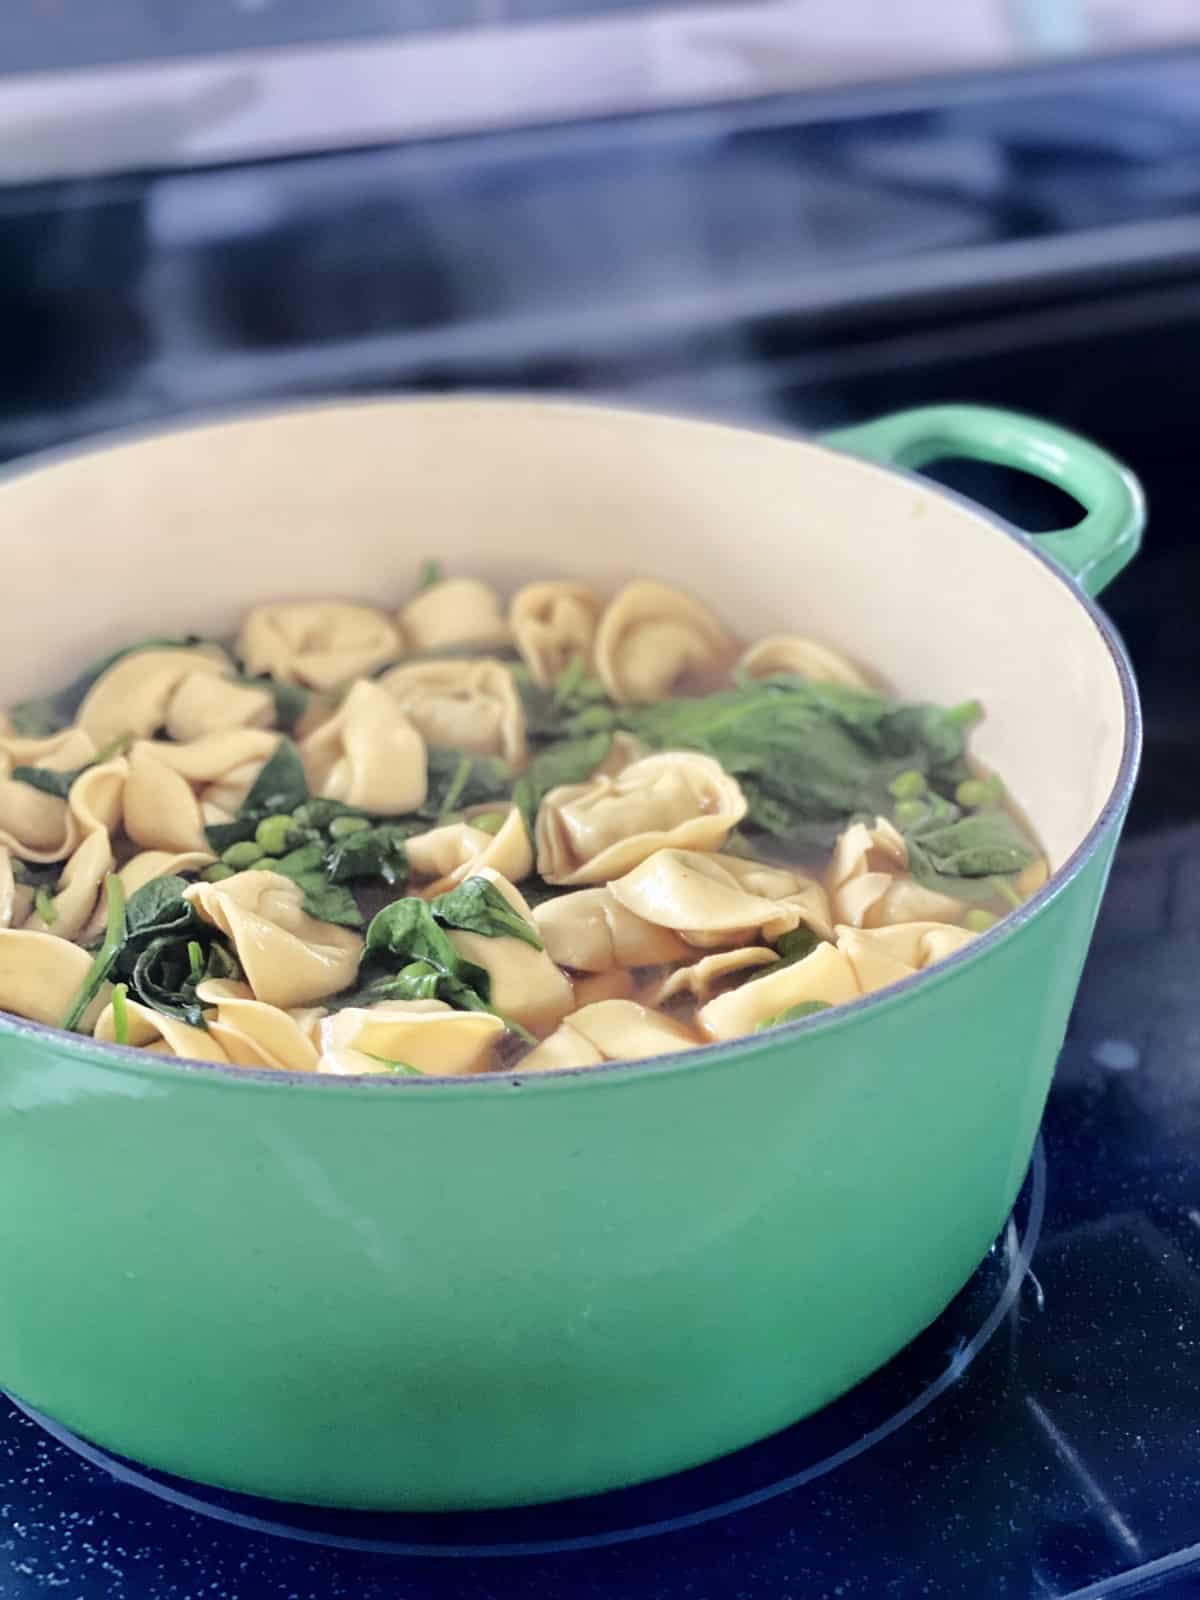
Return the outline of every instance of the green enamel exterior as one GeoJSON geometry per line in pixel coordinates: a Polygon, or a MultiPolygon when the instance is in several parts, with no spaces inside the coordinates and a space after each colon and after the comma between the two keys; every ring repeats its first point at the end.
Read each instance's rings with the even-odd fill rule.
{"type": "Polygon", "coordinates": [[[1127,801],[1122,793],[1058,886],[931,974],[832,1015],[672,1060],[532,1079],[453,1082],[306,1079],[183,1067],[0,1019],[0,1379],[19,1398],[101,1445],[177,1474],[279,1498],[367,1507],[439,1508],[514,1504],[602,1490],[693,1465],[775,1431],[832,1399],[891,1356],[942,1310],[988,1249],[1015,1199],[1029,1158],[1127,801]]]}

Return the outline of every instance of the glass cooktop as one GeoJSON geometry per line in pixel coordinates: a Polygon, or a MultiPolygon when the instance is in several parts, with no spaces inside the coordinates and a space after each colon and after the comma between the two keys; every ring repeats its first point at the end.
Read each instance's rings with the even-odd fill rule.
{"type": "Polygon", "coordinates": [[[56,1594],[76,1600],[436,1600],[584,1600],[908,1600],[909,1596],[1064,1599],[1200,1595],[1200,1014],[1200,825],[1129,841],[1120,853],[1033,1165],[1013,1215],[975,1276],[942,1318],[885,1369],[816,1417],[716,1464],[636,1489],[550,1508],[452,1517],[319,1512],[227,1495],[137,1469],[0,1400],[0,1595],[9,1600],[56,1594]]]}

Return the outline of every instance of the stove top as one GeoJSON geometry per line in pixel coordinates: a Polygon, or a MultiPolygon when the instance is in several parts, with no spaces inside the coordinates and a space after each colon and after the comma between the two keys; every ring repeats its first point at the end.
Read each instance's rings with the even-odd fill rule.
{"type": "Polygon", "coordinates": [[[556,1507],[460,1516],[406,1516],[320,1512],[223,1494],[147,1472],[107,1455],[8,1402],[0,1403],[0,1595],[12,1600],[59,1593],[73,1600],[398,1600],[608,1597],[637,1600],[884,1600],[914,1596],[1064,1600],[1200,1594],[1200,1020],[1194,978],[1200,967],[1200,824],[1130,840],[1120,853],[1031,1170],[1013,1215],[979,1271],[942,1318],[889,1366],[816,1417],[724,1461],[647,1486],[556,1507]]]}

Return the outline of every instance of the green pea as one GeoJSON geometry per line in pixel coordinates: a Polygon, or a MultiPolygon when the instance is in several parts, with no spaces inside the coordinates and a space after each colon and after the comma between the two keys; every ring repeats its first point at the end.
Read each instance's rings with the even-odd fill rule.
{"type": "Polygon", "coordinates": [[[292,820],[298,827],[308,827],[312,825],[313,819],[313,814],[308,803],[304,803],[294,809],[291,815],[292,820]]]}
{"type": "Polygon", "coordinates": [[[925,793],[927,786],[925,775],[914,769],[900,773],[888,786],[891,794],[899,800],[909,800],[917,798],[925,793]]]}
{"type": "Polygon", "coordinates": [[[330,822],[328,831],[332,838],[342,838],[369,829],[371,825],[368,819],[351,815],[336,817],[330,822]]]}
{"type": "Polygon", "coordinates": [[[236,871],[250,869],[262,858],[263,850],[256,841],[241,841],[230,846],[222,854],[221,860],[228,866],[236,871]]]}
{"type": "Polygon", "coordinates": [[[234,868],[219,861],[205,869],[201,875],[206,882],[219,882],[234,875],[234,868]]]}
{"type": "Polygon", "coordinates": [[[469,820],[471,826],[492,835],[498,833],[506,818],[506,813],[494,811],[473,816],[469,820]]]}
{"type": "Polygon", "coordinates": [[[958,784],[954,794],[958,804],[966,808],[977,808],[986,804],[991,797],[988,784],[980,779],[968,779],[958,784]]]}
{"type": "Polygon", "coordinates": [[[997,916],[981,908],[973,908],[966,913],[964,920],[964,926],[973,933],[983,933],[995,925],[1000,920],[997,916]]]}
{"type": "Polygon", "coordinates": [[[261,855],[281,856],[290,848],[298,831],[291,818],[283,815],[274,815],[266,818],[258,824],[255,835],[255,845],[261,855]]]}
{"type": "Polygon", "coordinates": [[[896,804],[895,811],[896,820],[902,824],[922,822],[928,815],[928,808],[923,801],[915,799],[902,799],[896,804]]]}

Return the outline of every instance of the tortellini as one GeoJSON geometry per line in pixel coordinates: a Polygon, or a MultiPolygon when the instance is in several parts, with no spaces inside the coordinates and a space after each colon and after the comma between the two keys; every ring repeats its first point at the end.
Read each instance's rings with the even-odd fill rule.
{"type": "Polygon", "coordinates": [[[796,635],[773,635],[762,639],[745,652],[738,663],[738,670],[745,678],[760,679],[779,674],[795,675],[815,683],[828,683],[870,691],[873,687],[871,681],[843,654],[814,640],[796,635]]]}
{"type": "Polygon", "coordinates": [[[526,759],[525,715],[511,671],[504,663],[491,658],[447,659],[402,665],[384,674],[379,683],[393,696],[430,746],[455,749],[473,755],[502,757],[514,770],[524,766],[526,759]]]}
{"type": "Polygon", "coordinates": [[[910,976],[961,948],[974,936],[962,927],[926,921],[868,930],[838,926],[835,943],[821,943],[805,959],[779,967],[711,999],[697,1011],[696,1021],[710,1038],[719,1040],[746,1034],[772,1022],[791,1007],[810,1001],[835,1006],[874,992],[910,976]]]}
{"type": "Polygon", "coordinates": [[[342,1075],[382,1075],[405,1071],[442,1076],[459,1076],[487,1070],[506,1029],[497,1016],[475,1011],[457,1011],[437,999],[387,1002],[368,1008],[346,1007],[320,1022],[321,1049],[319,1071],[342,1075]]]}
{"type": "Polygon", "coordinates": [[[691,951],[677,934],[635,914],[618,900],[608,884],[559,895],[534,908],[533,920],[550,956],[559,964],[581,972],[603,974],[614,970],[662,964],[688,959],[691,951]]]}
{"type": "Polygon", "coordinates": [[[403,634],[386,614],[370,606],[340,601],[302,601],[256,607],[244,620],[236,650],[249,675],[264,675],[318,690],[331,690],[371,673],[403,652],[403,634]]]}
{"type": "Polygon", "coordinates": [[[271,726],[275,722],[276,710],[274,696],[264,687],[244,684],[208,673],[191,673],[181,683],[169,702],[165,719],[165,732],[173,740],[185,742],[237,728],[262,728],[271,726]]]}
{"type": "Polygon", "coordinates": [[[148,648],[131,651],[101,673],[85,696],[78,712],[78,724],[99,750],[122,738],[147,738],[166,726],[173,701],[184,685],[197,678],[226,676],[233,672],[232,661],[216,647],[202,646],[195,648],[148,648]]]}
{"type": "Polygon", "coordinates": [[[82,831],[78,818],[73,816],[67,801],[10,776],[14,768],[25,766],[66,773],[84,766],[98,754],[92,739],[80,729],[74,728],[46,738],[26,738],[15,736],[0,738],[0,843],[22,860],[46,863],[63,859],[74,849],[82,831]]]}
{"type": "Polygon", "coordinates": [[[676,968],[651,991],[650,1000],[653,1005],[660,1006],[675,998],[688,995],[701,1004],[708,1001],[739,973],[776,963],[780,958],[770,947],[747,946],[715,952],[688,966],[676,968]]]}
{"type": "Polygon", "coordinates": [[[45,916],[35,913],[25,925],[32,931],[50,933],[61,939],[74,939],[90,924],[105,881],[114,864],[109,835],[104,829],[87,834],[68,860],[45,916]]]}
{"type": "Polygon", "coordinates": [[[536,823],[537,864],[540,875],[550,883],[569,885],[597,883],[613,879],[661,849],[718,850],[747,811],[747,803],[739,784],[710,757],[690,752],[669,752],[638,759],[614,776],[596,775],[584,783],[553,788],[542,801],[536,823]]]}
{"type": "MultiPolygon", "coordinates": [[[[494,937],[455,929],[450,931],[450,940],[460,955],[489,973],[491,1003],[502,1016],[509,1017],[528,1030],[539,1032],[552,1027],[575,1005],[572,984],[548,953],[514,936],[494,937]]],[[[484,868],[473,874],[493,884],[515,910],[534,928],[531,910],[519,891],[491,868],[484,868]]]]}
{"type": "Polygon", "coordinates": [[[524,1072],[593,1065],[606,1061],[650,1058],[690,1049],[702,1041],[684,1025],[632,1000],[612,999],[585,1006],[565,1018],[560,1027],[521,1061],[519,1071],[524,1072]]]}
{"type": "Polygon", "coordinates": [[[379,815],[394,816],[414,811],[424,804],[427,792],[427,760],[424,740],[395,698],[379,685],[364,679],[353,686],[337,713],[301,744],[300,751],[312,792],[379,815]]]}
{"type": "Polygon", "coordinates": [[[7,847],[0,845],[0,929],[22,926],[33,904],[33,890],[27,886],[17,882],[11,853],[7,847]]]}
{"type": "Polygon", "coordinates": [[[411,650],[416,653],[465,648],[485,650],[507,645],[511,636],[499,595],[491,586],[475,578],[458,577],[441,580],[426,587],[401,611],[399,621],[411,650]]]}
{"type": "Polygon", "coordinates": [[[237,809],[259,771],[274,752],[280,736],[266,730],[246,729],[211,735],[182,745],[163,741],[139,741],[130,749],[124,797],[124,825],[129,837],[143,848],[176,852],[202,851],[207,847],[206,823],[228,820],[237,809]]]}
{"type": "Polygon", "coordinates": [[[832,927],[827,897],[818,882],[790,870],[732,856],[679,849],[663,849],[655,852],[627,874],[610,883],[611,892],[623,906],[645,920],[676,931],[690,944],[709,948],[759,942],[772,943],[803,924],[821,937],[830,938],[832,927]]]}
{"type": "Polygon", "coordinates": [[[546,688],[574,661],[579,660],[587,667],[591,666],[596,633],[604,602],[588,585],[566,580],[552,580],[527,585],[514,596],[510,610],[510,623],[515,643],[535,683],[546,688]]]}
{"type": "Polygon", "coordinates": [[[862,993],[853,964],[845,952],[830,943],[820,943],[806,958],[769,971],[713,998],[696,1012],[696,1022],[709,1039],[720,1040],[751,1033],[797,1004],[814,1001],[832,1006],[858,999],[862,993]]]}
{"type": "Polygon", "coordinates": [[[197,985],[197,997],[204,1009],[206,1032],[231,1064],[249,1067],[308,1072],[316,1071],[319,1053],[314,1036],[316,1021],[324,1011],[293,1013],[255,998],[248,985],[225,979],[210,979],[197,985]]]}
{"type": "MultiPolygon", "coordinates": [[[[76,944],[43,932],[9,928],[0,929],[0,1010],[49,1026],[61,1027],[92,966],[92,957],[76,944]]],[[[108,1002],[112,990],[106,983],[86,1010],[79,1025],[89,1031],[108,1002]]]]}
{"type": "MultiPolygon", "coordinates": [[[[156,1011],[133,1000],[126,1000],[127,1045],[154,1053],[185,1059],[227,1064],[231,1061],[212,1032],[156,1011]]],[[[107,1043],[117,1042],[117,1027],[114,1009],[111,1002],[97,1019],[93,1032],[95,1039],[107,1043]]]]}
{"type": "Polygon", "coordinates": [[[867,930],[845,927],[837,929],[837,947],[850,960],[862,993],[870,993],[903,979],[958,950],[973,939],[971,932],[957,926],[934,922],[912,922],[867,930]]]}
{"type": "Polygon", "coordinates": [[[204,919],[214,925],[231,941],[254,998],[282,1009],[310,1005],[349,987],[356,976],[363,940],[350,930],[311,918],[303,909],[303,890],[289,879],[268,871],[250,870],[215,883],[196,883],[185,894],[204,919]]]}
{"type": "Polygon", "coordinates": [[[412,836],[405,841],[409,868],[418,877],[436,879],[421,891],[428,897],[440,894],[467,878],[491,869],[511,883],[520,883],[533,870],[533,851],[524,819],[518,807],[511,807],[494,835],[467,822],[447,824],[412,836]]]}
{"type": "Polygon", "coordinates": [[[836,922],[857,927],[877,927],[891,924],[927,920],[947,923],[960,921],[968,908],[959,900],[923,886],[907,875],[908,851],[902,834],[886,819],[877,817],[872,827],[862,822],[854,823],[839,836],[827,876],[828,889],[836,922]]]}
{"type": "Polygon", "coordinates": [[[594,641],[596,669],[609,695],[618,702],[647,702],[666,697],[687,674],[714,675],[729,665],[735,653],[734,642],[711,611],[693,596],[660,583],[640,579],[627,585],[605,609],[594,641]]]}

